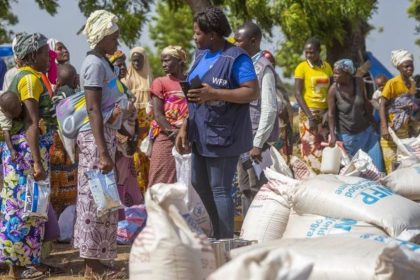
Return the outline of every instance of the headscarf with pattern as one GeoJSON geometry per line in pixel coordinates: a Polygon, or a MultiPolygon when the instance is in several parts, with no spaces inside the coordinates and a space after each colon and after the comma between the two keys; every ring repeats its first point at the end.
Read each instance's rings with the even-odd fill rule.
{"type": "Polygon", "coordinates": [[[87,36],[87,40],[89,44],[91,49],[94,49],[97,44],[105,37],[114,33],[120,29],[117,24],[118,20],[117,16],[112,13],[105,10],[96,10],[91,14],[87,20],[83,33],[87,36]]]}
{"type": "Polygon", "coordinates": [[[173,57],[185,63],[186,63],[187,59],[187,55],[184,49],[180,46],[175,46],[171,45],[166,47],[162,50],[161,55],[168,55],[173,57]]]}
{"type": "Polygon", "coordinates": [[[396,66],[396,69],[399,65],[406,61],[413,61],[414,59],[412,54],[406,50],[402,49],[397,49],[399,50],[393,50],[391,53],[391,61],[395,68],[396,66]]]}
{"type": "Polygon", "coordinates": [[[23,59],[29,54],[37,51],[44,46],[47,45],[47,39],[43,34],[39,33],[27,34],[29,33],[20,33],[16,35],[16,43],[13,48],[13,51],[17,59],[21,60],[23,59]]]}
{"type": "Polygon", "coordinates": [[[125,55],[121,50],[117,50],[114,54],[110,55],[107,55],[108,59],[111,63],[113,63],[119,59],[122,58],[124,58],[124,61],[126,57],[125,55]]]}
{"type": "Polygon", "coordinates": [[[355,72],[355,68],[352,60],[348,59],[342,59],[335,62],[334,67],[335,69],[340,70],[346,72],[351,75],[353,75],[355,72]]]}

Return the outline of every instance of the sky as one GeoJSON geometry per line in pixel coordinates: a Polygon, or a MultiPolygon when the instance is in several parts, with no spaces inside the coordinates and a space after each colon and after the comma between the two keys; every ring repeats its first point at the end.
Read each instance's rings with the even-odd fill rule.
{"type": "MultiPolygon", "coordinates": [[[[89,49],[85,36],[81,34],[77,36],[77,31],[82,27],[86,19],[81,13],[78,6],[78,1],[74,0],[59,0],[60,6],[56,15],[52,16],[39,9],[34,0],[21,0],[16,3],[11,3],[13,12],[18,15],[19,23],[11,28],[16,32],[40,32],[48,37],[58,39],[63,42],[69,49],[71,56],[71,63],[79,70],[86,53],[89,49]]],[[[415,62],[416,72],[420,72],[420,57],[419,55],[420,47],[415,44],[416,38],[420,36],[415,34],[415,27],[416,23],[414,19],[408,17],[406,11],[409,4],[409,0],[379,0],[378,9],[372,16],[369,23],[373,25],[376,29],[370,32],[367,38],[366,42],[368,50],[373,52],[376,57],[394,74],[396,74],[396,69],[392,67],[390,60],[390,53],[393,49],[404,48],[412,52],[415,56],[415,62]],[[378,31],[379,28],[383,28],[383,32],[378,31]]],[[[143,33],[137,45],[143,46],[145,45],[153,47],[153,43],[148,36],[147,27],[146,23],[143,28],[143,33]]],[[[283,38],[277,29],[272,43],[264,42],[262,47],[273,51],[277,42],[283,38]]],[[[121,49],[128,53],[128,48],[122,44],[121,49]]]]}

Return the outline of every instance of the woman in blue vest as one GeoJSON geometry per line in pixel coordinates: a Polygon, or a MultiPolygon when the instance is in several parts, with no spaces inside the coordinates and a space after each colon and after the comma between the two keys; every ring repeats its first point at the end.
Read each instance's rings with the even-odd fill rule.
{"type": "Polygon", "coordinates": [[[251,59],[243,50],[229,43],[224,39],[231,34],[231,28],[225,15],[219,8],[211,7],[196,14],[194,18],[194,40],[198,48],[193,65],[187,78],[190,82],[198,76],[202,82],[202,87],[188,91],[189,111],[189,117],[180,130],[176,140],[176,147],[180,153],[186,153],[191,146],[192,152],[192,184],[201,198],[211,218],[215,238],[233,238],[233,225],[234,209],[231,194],[232,182],[240,153],[248,152],[252,147],[252,135],[249,111],[249,103],[259,97],[258,82],[251,59]]]}

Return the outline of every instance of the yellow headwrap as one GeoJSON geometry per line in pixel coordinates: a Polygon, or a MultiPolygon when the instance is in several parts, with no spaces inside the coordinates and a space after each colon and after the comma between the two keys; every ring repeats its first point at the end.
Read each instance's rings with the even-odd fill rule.
{"type": "Polygon", "coordinates": [[[110,55],[107,55],[108,59],[111,63],[113,63],[119,59],[122,58],[124,58],[125,61],[125,55],[121,50],[117,50],[114,54],[110,55]]]}
{"type": "Polygon", "coordinates": [[[126,77],[123,81],[136,98],[136,103],[135,105],[137,109],[142,109],[147,107],[149,103],[150,99],[150,88],[153,78],[151,69],[147,55],[144,48],[140,47],[136,47],[131,49],[129,57],[130,62],[128,68],[126,77]],[[143,56],[144,60],[142,70],[138,71],[133,67],[132,62],[132,58],[135,53],[139,53],[143,56]]]}
{"type": "Polygon", "coordinates": [[[117,24],[118,18],[112,13],[105,10],[97,10],[91,14],[87,20],[83,33],[87,36],[87,39],[91,49],[95,48],[96,45],[105,37],[115,32],[119,29],[117,24]]]}
{"type": "Polygon", "coordinates": [[[178,59],[183,62],[186,62],[187,58],[186,52],[184,50],[181,46],[174,46],[170,45],[163,49],[161,55],[168,55],[178,59]]]}

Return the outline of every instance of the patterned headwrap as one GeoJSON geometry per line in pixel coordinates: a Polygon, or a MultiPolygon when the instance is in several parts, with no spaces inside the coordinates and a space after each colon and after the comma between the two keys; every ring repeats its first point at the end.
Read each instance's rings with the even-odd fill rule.
{"type": "Polygon", "coordinates": [[[43,34],[39,33],[27,34],[29,33],[20,33],[16,35],[16,43],[13,48],[13,51],[17,59],[23,59],[29,54],[39,50],[43,46],[47,45],[47,39],[43,34]]]}
{"type": "Polygon", "coordinates": [[[355,72],[355,68],[353,63],[352,60],[348,59],[342,59],[335,62],[334,67],[334,69],[340,70],[348,73],[351,75],[353,75],[355,72]]]}
{"type": "Polygon", "coordinates": [[[183,62],[186,62],[187,58],[187,57],[186,53],[182,47],[178,46],[173,46],[171,45],[166,47],[162,50],[161,55],[168,55],[178,59],[183,62]]]}
{"type": "Polygon", "coordinates": [[[117,16],[112,13],[105,10],[97,10],[91,14],[87,20],[83,33],[87,36],[87,39],[91,49],[95,48],[96,45],[105,37],[116,32],[119,29],[117,23],[118,19],[117,16]]]}
{"type": "Polygon", "coordinates": [[[414,59],[412,54],[406,50],[402,49],[398,49],[391,52],[391,61],[395,68],[396,66],[396,69],[399,65],[406,61],[413,61],[414,59]]]}
{"type": "Polygon", "coordinates": [[[126,59],[126,57],[124,53],[120,50],[117,50],[114,54],[110,55],[107,55],[108,59],[111,63],[113,63],[119,59],[122,58],[126,59]]]}

